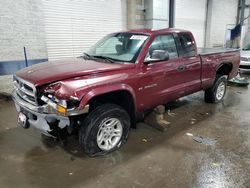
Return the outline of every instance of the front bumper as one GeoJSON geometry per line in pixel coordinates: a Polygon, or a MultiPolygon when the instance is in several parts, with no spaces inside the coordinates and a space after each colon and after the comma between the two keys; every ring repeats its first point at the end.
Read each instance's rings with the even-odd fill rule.
{"type": "Polygon", "coordinates": [[[240,64],[239,68],[241,69],[250,70],[250,62],[248,61],[241,61],[240,64]]]}
{"type": "MultiPolygon", "coordinates": [[[[15,89],[12,93],[12,98],[15,103],[16,108],[18,112],[22,112],[23,113],[27,116],[29,125],[34,127],[41,131],[43,133],[49,136],[53,136],[49,133],[53,130],[52,126],[54,122],[58,122],[58,127],[62,129],[65,127],[70,125],[70,121],[68,116],[62,116],[55,113],[45,113],[49,111],[50,111],[51,107],[47,104],[42,106],[36,106],[31,104],[20,98],[16,92],[16,90],[15,89]]],[[[88,111],[88,106],[82,110],[76,111],[77,110],[71,111],[73,113],[69,114],[70,115],[78,115],[82,113],[87,113],[88,111]]]]}

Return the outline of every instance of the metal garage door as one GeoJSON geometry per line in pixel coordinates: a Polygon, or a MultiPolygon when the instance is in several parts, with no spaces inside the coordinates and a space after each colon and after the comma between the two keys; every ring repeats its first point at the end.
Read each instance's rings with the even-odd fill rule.
{"type": "Polygon", "coordinates": [[[80,55],[87,49],[102,37],[107,34],[111,32],[122,30],[126,28],[126,13],[123,11],[127,9],[126,8],[122,0],[53,0],[43,0],[43,2],[45,21],[46,37],[48,53],[48,59],[60,59],[70,57],[76,57],[80,55]]]}
{"type": "Polygon", "coordinates": [[[175,22],[175,26],[176,28],[185,29],[192,31],[197,42],[198,47],[204,47],[205,38],[206,12],[207,0],[177,0],[176,3],[175,22]]]}

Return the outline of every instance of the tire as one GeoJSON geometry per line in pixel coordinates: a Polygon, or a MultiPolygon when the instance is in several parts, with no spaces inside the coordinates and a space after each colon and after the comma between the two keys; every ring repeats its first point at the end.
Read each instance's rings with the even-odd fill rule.
{"type": "Polygon", "coordinates": [[[222,101],[225,95],[226,91],[227,81],[227,77],[225,76],[217,76],[213,86],[212,87],[205,90],[205,102],[210,103],[218,103],[222,101]]]}
{"type": "Polygon", "coordinates": [[[130,122],[130,118],[127,112],[121,107],[117,105],[113,104],[104,104],[99,106],[91,112],[89,114],[85,119],[79,131],[79,142],[81,147],[87,155],[91,156],[95,156],[102,155],[109,153],[116,150],[122,146],[127,141],[128,135],[130,128],[131,123],[130,122]]]}

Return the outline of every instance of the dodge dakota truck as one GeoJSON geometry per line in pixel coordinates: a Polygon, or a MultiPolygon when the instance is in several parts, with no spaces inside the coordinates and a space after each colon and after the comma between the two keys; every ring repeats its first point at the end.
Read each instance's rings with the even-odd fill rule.
{"type": "Polygon", "coordinates": [[[223,100],[226,90],[227,80],[232,78],[237,74],[240,61],[240,52],[235,49],[197,49],[195,39],[190,31],[175,29],[164,29],[158,30],[143,29],[115,33],[107,35],[81,56],[77,58],[51,61],[31,66],[17,72],[13,77],[15,88],[12,94],[18,114],[18,123],[24,128],[35,127],[48,136],[57,137],[60,132],[65,132],[69,135],[75,133],[79,134],[79,145],[89,156],[106,154],[119,148],[127,141],[130,128],[135,127],[137,118],[147,111],[159,105],[168,103],[184,96],[203,90],[205,101],[211,103],[217,103],[223,100]]]}

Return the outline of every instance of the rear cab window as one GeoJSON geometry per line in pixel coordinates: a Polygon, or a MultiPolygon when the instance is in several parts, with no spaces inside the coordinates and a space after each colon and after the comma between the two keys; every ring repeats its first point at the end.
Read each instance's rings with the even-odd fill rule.
{"type": "Polygon", "coordinates": [[[180,48],[181,54],[181,56],[185,57],[189,57],[197,55],[196,54],[196,49],[195,42],[192,38],[188,33],[179,33],[178,36],[180,44],[181,50],[180,48]]]}

